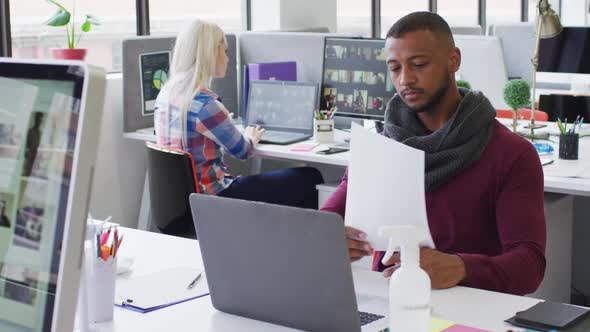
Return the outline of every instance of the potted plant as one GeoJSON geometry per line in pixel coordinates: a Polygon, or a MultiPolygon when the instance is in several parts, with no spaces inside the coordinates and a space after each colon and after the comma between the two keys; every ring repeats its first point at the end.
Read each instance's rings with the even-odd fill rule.
{"type": "Polygon", "coordinates": [[[518,110],[521,108],[529,105],[531,96],[530,87],[527,81],[522,80],[518,79],[508,81],[505,86],[503,92],[503,96],[506,103],[511,109],[513,113],[513,132],[517,132],[517,124],[518,110]]]}
{"type": "Polygon", "coordinates": [[[457,80],[456,83],[457,87],[462,88],[464,88],[470,90],[472,89],[471,85],[468,81],[460,79],[461,80],[457,80]]]}
{"type": "Polygon", "coordinates": [[[71,12],[55,0],[46,0],[57,7],[57,12],[44,23],[47,25],[53,27],[65,27],[67,36],[68,48],[55,48],[51,50],[52,57],[58,59],[84,60],[87,50],[85,49],[77,48],[82,33],[89,32],[93,24],[94,25],[100,25],[100,23],[93,15],[86,14],[84,20],[79,27],[79,32],[76,28],[75,9],[75,0],[73,0],[73,8],[71,12]]]}

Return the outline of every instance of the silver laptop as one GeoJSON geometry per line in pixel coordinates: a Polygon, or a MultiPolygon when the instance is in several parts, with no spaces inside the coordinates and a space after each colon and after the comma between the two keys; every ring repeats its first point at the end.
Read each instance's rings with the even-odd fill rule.
{"type": "Polygon", "coordinates": [[[189,197],[210,291],[212,304],[219,311],[308,331],[362,331],[380,331],[386,328],[388,323],[386,316],[388,305],[385,298],[355,294],[343,223],[337,214],[198,194],[194,194],[189,197]]]}
{"type": "Polygon", "coordinates": [[[251,81],[250,86],[246,119],[247,126],[262,126],[266,131],[260,142],[270,144],[289,144],[310,138],[313,134],[313,116],[318,104],[318,85],[314,83],[307,83],[287,81],[251,81]]]}

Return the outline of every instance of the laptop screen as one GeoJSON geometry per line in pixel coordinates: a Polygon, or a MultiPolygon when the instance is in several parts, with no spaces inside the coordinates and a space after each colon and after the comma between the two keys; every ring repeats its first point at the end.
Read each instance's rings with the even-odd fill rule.
{"type": "MultiPolygon", "coordinates": [[[[69,217],[68,200],[76,200],[75,193],[70,194],[79,163],[76,156],[76,142],[80,139],[78,123],[82,122],[81,109],[86,70],[83,66],[16,63],[0,63],[0,156],[0,331],[50,331],[52,326],[52,317],[61,293],[58,285],[61,275],[66,246],[64,234],[69,230],[66,221],[69,217]]],[[[63,286],[77,293],[78,284],[63,286]]],[[[83,220],[76,220],[76,225],[83,225],[83,220]]],[[[75,263],[79,264],[79,255],[75,263]]]]}
{"type": "Polygon", "coordinates": [[[297,132],[311,133],[313,130],[313,112],[317,110],[318,96],[318,89],[317,84],[311,83],[292,82],[282,81],[252,81],[250,84],[250,94],[248,102],[247,125],[259,125],[268,130],[283,130],[297,132]]]}

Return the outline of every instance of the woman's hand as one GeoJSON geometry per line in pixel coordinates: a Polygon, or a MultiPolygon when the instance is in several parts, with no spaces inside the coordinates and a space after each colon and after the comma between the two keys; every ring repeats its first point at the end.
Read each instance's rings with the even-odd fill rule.
{"type": "Polygon", "coordinates": [[[258,127],[260,126],[254,127],[250,126],[245,128],[244,132],[244,136],[248,138],[252,143],[254,146],[258,145],[258,144],[262,137],[265,131],[265,129],[258,127]]]}

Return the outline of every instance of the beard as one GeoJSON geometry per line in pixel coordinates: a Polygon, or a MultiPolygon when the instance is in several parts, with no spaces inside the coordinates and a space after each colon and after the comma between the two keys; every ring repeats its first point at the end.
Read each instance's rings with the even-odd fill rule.
{"type": "Polygon", "coordinates": [[[433,95],[424,105],[417,107],[411,107],[402,100],[408,109],[414,113],[418,113],[427,112],[436,107],[441,101],[448,90],[450,86],[451,82],[450,76],[447,72],[445,78],[443,81],[443,83],[439,88],[433,95]]]}

